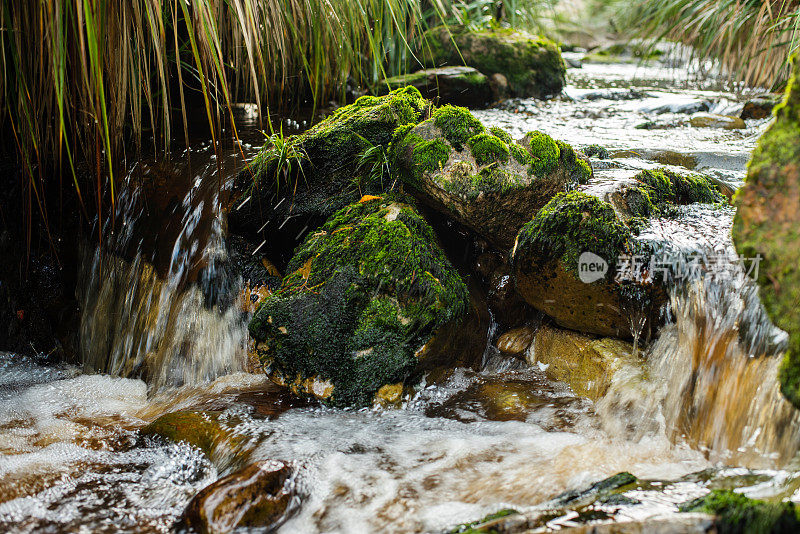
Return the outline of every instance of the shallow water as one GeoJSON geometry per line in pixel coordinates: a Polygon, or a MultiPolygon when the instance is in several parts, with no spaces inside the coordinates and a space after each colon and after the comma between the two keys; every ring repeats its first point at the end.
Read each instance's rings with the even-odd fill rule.
{"type": "MultiPolygon", "coordinates": [[[[681,286],[671,297],[670,323],[644,352],[645,360],[615,373],[608,393],[596,403],[575,395],[566,384],[548,379],[545,367],[502,358],[490,349],[483,372],[460,369],[423,385],[397,409],[337,410],[297,401],[259,375],[244,373],[246,316],[230,296],[239,292],[241,281],[226,278],[219,190],[207,186],[226,174],[205,155],[181,172],[191,186],[167,207],[182,217],[174,228],[157,228],[156,243],[144,248],[135,238],[154,225],[134,188],[119,210],[128,232],[118,231],[113,244],[127,260],[118,264],[91,249],[86,255],[84,336],[104,342],[105,349],[85,355],[86,368],[45,366],[34,359],[0,354],[0,528],[13,531],[70,530],[153,532],[171,530],[191,497],[224,472],[191,447],[143,439],[136,430],[165,412],[191,408],[221,412],[255,448],[251,458],[293,461],[303,504],[280,532],[439,532],[506,507],[535,512],[563,491],[577,489],[624,470],[646,481],[624,494],[640,502],[607,508],[606,519],[621,521],[676,514],[678,505],[713,488],[736,487],[754,497],[800,499],[796,454],[800,422],[777,391],[774,378],[782,337],[765,322],[744,272],[735,271],[732,281],[703,278],[681,286]],[[142,380],[113,377],[144,364],[149,371],[150,389],[142,380]],[[120,314],[131,307],[139,312],[121,321],[120,314]]],[[[612,160],[592,160],[596,177],[583,189],[602,198],[639,170],[669,163],[676,171],[702,170],[736,186],[744,178],[746,161],[767,121],[749,121],[741,131],[690,127],[685,111],[700,107],[736,115],[742,98],[705,82],[685,85],[686,70],[636,65],[588,65],[569,71],[571,83],[562,97],[546,102],[526,100],[475,113],[487,126],[500,125],[517,137],[535,128],[580,147],[596,143],[612,151],[612,160]]],[[[732,210],[689,206],[677,221],[656,220],[640,238],[674,237],[682,254],[730,252],[732,210]]],[[[547,523],[554,530],[577,522],[571,516],[547,523]]]]}

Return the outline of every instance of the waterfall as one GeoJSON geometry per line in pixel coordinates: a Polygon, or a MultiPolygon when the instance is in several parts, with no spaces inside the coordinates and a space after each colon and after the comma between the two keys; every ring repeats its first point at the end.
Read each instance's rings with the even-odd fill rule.
{"type": "Polygon", "coordinates": [[[247,339],[246,316],[239,301],[241,282],[232,268],[225,241],[222,203],[226,178],[231,175],[232,157],[217,163],[217,157],[206,154],[192,155],[193,166],[189,164],[189,153],[171,159],[169,165],[140,161],[131,168],[116,199],[115,217],[104,224],[102,246],[91,242],[84,243],[78,293],[83,309],[80,329],[82,363],[88,372],[99,371],[121,376],[141,377],[154,389],[169,386],[189,385],[242,369],[247,339]]]}

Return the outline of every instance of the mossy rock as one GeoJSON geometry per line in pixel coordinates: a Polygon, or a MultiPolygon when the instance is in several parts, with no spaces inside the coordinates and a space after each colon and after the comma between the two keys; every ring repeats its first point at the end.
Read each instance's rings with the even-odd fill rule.
{"type": "Polygon", "coordinates": [[[473,230],[502,250],[510,248],[520,227],[527,221],[558,192],[569,190],[592,176],[591,166],[568,145],[539,132],[531,132],[517,144],[506,131],[498,128],[488,129],[465,108],[445,105],[435,111],[432,117],[415,126],[399,127],[390,147],[390,157],[401,178],[420,201],[473,230]]]}
{"type": "Polygon", "coordinates": [[[585,193],[560,193],[538,212],[536,216],[520,230],[511,253],[511,262],[517,291],[530,305],[553,318],[560,326],[578,331],[623,338],[632,338],[631,318],[644,319],[646,329],[657,322],[659,310],[667,298],[664,288],[656,283],[615,277],[618,259],[624,255],[645,255],[649,252],[634,239],[632,231],[617,216],[611,205],[585,193]],[[588,263],[578,264],[583,253],[591,254],[590,259],[605,264],[606,270],[594,277],[586,277],[578,270],[587,268],[588,263]]]}
{"type": "Polygon", "coordinates": [[[450,530],[448,534],[495,534],[506,530],[501,528],[505,519],[520,513],[513,509],[502,509],[497,512],[492,513],[482,518],[482,519],[459,525],[450,530]]]}
{"type": "Polygon", "coordinates": [[[191,532],[207,534],[227,533],[234,531],[255,529],[259,531],[271,532],[278,528],[297,508],[299,498],[296,492],[292,468],[283,462],[273,461],[259,461],[221,478],[199,492],[190,502],[185,510],[182,523],[191,532]]]}
{"type": "Polygon", "coordinates": [[[415,380],[420,362],[416,355],[439,329],[460,319],[470,303],[467,288],[438,245],[433,231],[412,206],[387,199],[373,198],[346,207],[332,216],[321,229],[309,235],[291,260],[281,287],[260,305],[249,326],[258,355],[268,374],[277,382],[290,386],[296,394],[316,396],[333,405],[362,406],[370,404],[377,390],[387,384],[405,383],[415,380]]]}
{"type": "Polygon", "coordinates": [[[659,217],[670,217],[676,214],[676,206],[698,203],[714,204],[727,203],[727,198],[720,190],[718,185],[708,176],[695,173],[684,175],[662,168],[641,171],[632,178],[637,185],[622,187],[609,195],[608,199],[625,221],[630,223],[632,219],[659,217]]]}
{"type": "Polygon", "coordinates": [[[715,526],[719,534],[769,534],[794,533],[800,531],[800,523],[795,505],[790,502],[768,502],[751,499],[741,494],[728,490],[715,490],[705,496],[685,504],[680,507],[681,512],[699,512],[713,514],[715,518],[715,526]]]}
{"type": "Polygon", "coordinates": [[[384,80],[379,83],[378,94],[385,94],[389,91],[408,86],[416,87],[424,97],[442,104],[450,104],[475,108],[486,107],[504,96],[500,87],[475,68],[463,66],[450,66],[437,68],[425,69],[409,74],[395,76],[384,80]]]}
{"type": "Polygon", "coordinates": [[[746,182],[734,199],[738,209],[734,219],[733,236],[738,253],[747,258],[761,257],[758,273],[761,301],[774,324],[789,333],[789,344],[779,375],[782,393],[796,406],[800,408],[800,86],[798,82],[800,67],[798,63],[790,81],[784,102],[776,108],[774,121],[760,139],[749,164],[746,182]]]}
{"type": "Polygon", "coordinates": [[[750,99],[744,104],[743,109],[740,115],[741,119],[765,119],[771,116],[774,108],[782,101],[782,95],[768,93],[756,96],[750,99]]]}
{"type": "Polygon", "coordinates": [[[363,96],[351,104],[340,108],[305,132],[265,146],[236,180],[236,190],[229,209],[228,220],[233,231],[268,236],[268,247],[292,250],[297,243],[297,236],[320,225],[332,214],[365,194],[377,193],[384,189],[383,179],[389,180],[373,164],[362,157],[371,148],[379,161],[397,126],[417,123],[424,118],[430,103],[413,87],[404,87],[381,97],[363,96]]]}
{"type": "Polygon", "coordinates": [[[499,74],[506,78],[510,96],[545,98],[559,94],[565,85],[566,67],[557,44],[550,40],[509,29],[497,28],[475,31],[466,27],[434,27],[426,33],[423,40],[423,48],[419,53],[424,63],[433,67],[449,65],[468,65],[488,76],[499,74]]]}

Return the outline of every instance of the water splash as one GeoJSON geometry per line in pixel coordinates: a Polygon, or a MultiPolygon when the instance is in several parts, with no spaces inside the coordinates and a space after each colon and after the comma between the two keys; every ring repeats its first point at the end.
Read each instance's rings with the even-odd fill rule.
{"type": "Polygon", "coordinates": [[[78,291],[83,310],[81,325],[82,360],[86,370],[144,378],[152,388],[194,384],[243,369],[247,337],[246,318],[237,302],[241,284],[231,267],[223,233],[224,221],[223,205],[226,178],[235,173],[235,157],[217,163],[215,155],[206,156],[203,163],[192,168],[187,154],[182,158],[174,158],[169,167],[159,163],[137,162],[129,172],[118,199],[114,222],[105,226],[103,247],[84,246],[82,274],[78,291]]]}

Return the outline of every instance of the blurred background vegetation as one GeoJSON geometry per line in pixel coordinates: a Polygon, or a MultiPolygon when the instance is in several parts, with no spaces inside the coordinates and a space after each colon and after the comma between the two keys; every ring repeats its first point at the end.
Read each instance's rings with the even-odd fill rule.
{"type": "Polygon", "coordinates": [[[203,116],[215,141],[229,124],[235,136],[232,103],[254,102],[261,112],[320,106],[346,100],[348,88],[372,88],[384,77],[418,69],[421,64],[419,38],[427,28],[441,24],[465,25],[476,30],[498,24],[549,36],[568,45],[589,47],[611,41],[638,38],[650,43],[671,39],[692,46],[697,58],[717,62],[733,79],[772,88],[786,81],[788,59],[797,46],[800,2],[746,0],[303,0],[36,0],[27,2],[4,2],[0,15],[0,128],[4,160],[20,171],[16,175],[28,218],[35,210],[47,220],[47,189],[55,182],[72,185],[79,202],[99,210],[107,198],[113,205],[116,164],[145,144],[166,155],[175,140],[188,142],[187,110],[203,116]],[[92,172],[75,172],[79,163],[92,172]]]}

